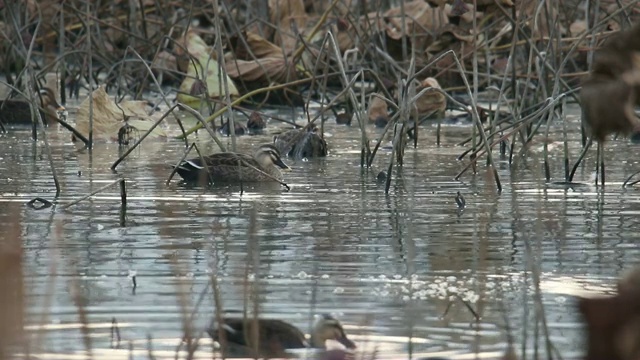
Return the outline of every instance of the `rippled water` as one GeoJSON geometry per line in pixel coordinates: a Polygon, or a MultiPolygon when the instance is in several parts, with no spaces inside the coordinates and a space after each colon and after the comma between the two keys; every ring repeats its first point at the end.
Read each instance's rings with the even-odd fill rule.
{"type": "MultiPolygon", "coordinates": [[[[576,177],[587,185],[572,188],[543,182],[541,144],[510,169],[505,159],[497,158],[504,190],[499,194],[488,171],[480,167],[478,175],[465,174],[459,182],[452,179],[466,163],[455,161],[463,149],[454,145],[470,133],[469,126],[445,126],[442,146],[435,146],[433,126],[426,126],[418,149],[407,148],[405,164],[387,196],[375,176],[386,168],[390,152],[382,149],[372,170],[359,168],[359,129],[327,124],[325,129],[331,152],[325,160],[288,161],[294,170],[285,174],[290,192],[277,185],[236,187],[221,187],[208,190],[182,187],[176,179],[165,185],[172,164],[182,156],[185,144],[176,140],[144,144],[113,172],[109,168],[120,154],[116,144],[97,144],[92,152],[78,151],[62,128],[49,130],[53,160],[63,191],[53,208],[35,211],[24,204],[37,196],[53,201],[55,196],[51,171],[43,143],[32,143],[29,130],[12,130],[0,138],[0,228],[0,243],[22,241],[24,285],[28,301],[26,332],[31,340],[28,351],[41,357],[66,359],[85,356],[79,307],[85,311],[93,358],[148,358],[149,339],[156,358],[172,358],[183,334],[184,311],[193,312],[194,328],[199,332],[211,322],[214,301],[208,286],[212,274],[217,277],[224,309],[242,310],[249,288],[255,287],[263,316],[281,318],[307,330],[311,314],[327,312],[337,315],[364,353],[376,350],[379,358],[444,356],[456,359],[498,357],[506,348],[508,331],[512,334],[517,352],[531,359],[535,348],[545,354],[544,333],[534,302],[533,269],[539,269],[543,303],[551,342],[566,359],[579,356],[584,348],[580,320],[574,308],[575,295],[607,293],[620,272],[640,260],[638,222],[640,198],[636,189],[621,189],[622,180],[640,166],[634,156],[639,148],[622,139],[607,147],[607,191],[599,192],[591,184],[594,153],[576,177]],[[61,207],[121,177],[126,178],[128,199],[126,227],[119,226],[120,191],[116,185],[65,210],[61,207]],[[117,320],[122,341],[117,348],[111,340],[112,318],[117,320]],[[458,191],[465,197],[467,208],[460,212],[454,199],[458,191]],[[136,275],[137,288],[133,288],[132,274],[136,275]]],[[[562,180],[562,147],[551,143],[553,180],[562,180]]],[[[243,152],[271,139],[271,134],[238,138],[238,148],[243,152]]],[[[211,342],[204,335],[198,357],[211,358],[211,342]]],[[[572,156],[579,152],[578,133],[573,132],[572,156]]],[[[577,119],[572,116],[570,128],[578,129],[577,119]]],[[[200,144],[211,152],[215,145],[200,144]]]]}

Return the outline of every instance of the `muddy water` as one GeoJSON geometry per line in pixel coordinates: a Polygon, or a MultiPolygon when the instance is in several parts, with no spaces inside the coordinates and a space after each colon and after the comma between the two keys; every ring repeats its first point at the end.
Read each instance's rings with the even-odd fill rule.
{"type": "MultiPolygon", "coordinates": [[[[108,169],[120,155],[117,144],[98,144],[92,152],[78,151],[62,128],[49,130],[53,159],[63,191],[53,208],[35,211],[24,204],[36,196],[54,201],[53,180],[43,143],[32,143],[29,131],[14,129],[0,138],[0,229],[0,243],[23,242],[22,266],[28,313],[23,323],[30,343],[27,351],[45,358],[83,358],[88,345],[83,339],[82,322],[88,322],[87,337],[93,358],[147,358],[150,346],[156,358],[173,358],[183,332],[184,312],[193,313],[193,327],[198,334],[210,323],[215,303],[208,285],[213,274],[218,280],[224,309],[241,310],[251,290],[260,303],[263,316],[284,319],[307,331],[311,313],[332,313],[340,318],[363,352],[376,351],[380,358],[443,356],[454,359],[495,358],[503,352],[510,332],[519,355],[545,354],[545,333],[565,359],[578,357],[584,348],[580,323],[574,307],[575,295],[609,293],[617,274],[640,260],[638,224],[639,197],[636,189],[621,189],[622,180],[640,166],[633,156],[639,148],[621,139],[607,149],[609,183],[603,193],[590,186],[594,153],[576,177],[586,185],[570,188],[543,181],[541,144],[534,145],[528,155],[510,169],[505,159],[496,158],[504,190],[499,194],[486,170],[452,180],[465,163],[455,161],[462,148],[454,146],[471,131],[465,126],[445,126],[442,146],[435,146],[434,127],[426,126],[419,149],[407,148],[405,164],[387,196],[375,176],[385,168],[391,152],[383,148],[372,170],[359,168],[359,130],[328,123],[325,129],[331,152],[325,160],[288,161],[294,170],[285,175],[290,192],[278,185],[268,186],[223,187],[208,190],[182,187],[176,179],[165,185],[172,164],[182,156],[184,144],[176,140],[144,144],[113,172],[108,169]],[[126,227],[119,225],[119,190],[114,186],[65,210],[62,206],[123,176],[127,180],[128,199],[126,227]],[[543,327],[534,302],[535,290],[531,269],[538,269],[547,328],[543,327]],[[111,328],[114,317],[118,321],[121,343],[112,341],[111,328]],[[454,199],[458,191],[466,198],[466,208],[460,212],[454,199]]],[[[563,177],[561,146],[551,142],[552,172],[556,181],[563,177]]],[[[271,139],[272,134],[238,138],[238,148],[243,152],[271,139]]],[[[196,357],[211,358],[210,340],[204,338],[196,357]]],[[[578,133],[572,132],[572,155],[579,152],[578,133]]],[[[570,128],[578,129],[576,118],[570,118],[570,128]]],[[[201,145],[211,151],[215,146],[202,140],[201,145]]]]}

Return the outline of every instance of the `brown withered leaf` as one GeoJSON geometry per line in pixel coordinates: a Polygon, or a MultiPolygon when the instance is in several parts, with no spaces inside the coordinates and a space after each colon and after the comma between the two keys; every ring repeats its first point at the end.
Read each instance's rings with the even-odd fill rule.
{"type": "MultiPolygon", "coordinates": [[[[614,31],[618,31],[623,30],[621,26],[625,21],[625,16],[623,12],[616,16],[613,16],[607,21],[608,29],[614,31]]],[[[619,8],[617,3],[613,3],[608,5],[605,12],[600,15],[601,19],[607,18],[609,14],[616,14],[619,8]]]]}
{"type": "Polygon", "coordinates": [[[425,31],[434,31],[440,29],[449,22],[448,18],[442,8],[432,8],[425,0],[413,0],[404,4],[404,12],[406,16],[404,20],[406,32],[402,32],[403,21],[402,16],[402,7],[396,7],[385,12],[384,17],[387,23],[386,30],[387,35],[391,38],[397,40],[405,36],[411,37],[415,34],[425,34],[425,31]]]}
{"type": "Polygon", "coordinates": [[[640,292],[640,266],[637,266],[624,272],[622,276],[619,279],[617,283],[617,288],[619,293],[627,293],[640,292]]]}
{"type": "Polygon", "coordinates": [[[496,3],[501,5],[504,6],[510,7],[514,6],[513,0],[476,0],[477,7],[478,6],[486,6],[495,5],[496,3]]]}
{"type": "MultiPolygon", "coordinates": [[[[630,359],[637,360],[640,356],[640,311],[639,311],[627,317],[627,321],[623,325],[615,341],[617,350],[623,360],[630,359]]],[[[618,296],[629,296],[640,302],[640,266],[636,266],[624,272],[617,282],[618,296]]]]}
{"type": "Polygon", "coordinates": [[[230,38],[233,55],[238,59],[245,60],[250,60],[273,57],[283,57],[284,53],[283,49],[269,41],[255,32],[247,32],[244,36],[245,43],[237,36],[230,38]]]}
{"type": "MultiPolygon", "coordinates": [[[[421,117],[430,115],[434,113],[443,113],[446,107],[446,98],[443,94],[436,90],[428,90],[416,100],[414,106],[418,116],[421,117]]],[[[426,88],[430,88],[441,89],[441,87],[436,79],[431,77],[424,79],[416,89],[416,94],[426,88]]]]}
{"type": "Polygon", "coordinates": [[[588,336],[587,341],[588,350],[585,360],[598,360],[602,359],[613,360],[637,360],[640,356],[640,267],[635,267],[623,273],[617,284],[618,294],[610,297],[592,298],[580,298],[578,302],[579,309],[586,324],[588,336]]]}
{"type": "Polygon", "coordinates": [[[238,78],[248,82],[268,82],[285,83],[296,79],[296,71],[295,67],[290,60],[287,60],[282,57],[269,57],[251,61],[239,60],[230,60],[226,62],[226,73],[232,78],[238,78]]]}
{"type": "MultiPolygon", "coordinates": [[[[532,32],[532,38],[537,39],[543,37],[549,36],[548,19],[557,19],[557,11],[556,7],[549,7],[548,11],[542,11],[536,16],[538,4],[534,1],[519,1],[517,7],[518,17],[524,21],[524,24],[530,28],[532,32]]],[[[564,32],[561,28],[561,33],[564,32]]]]}
{"type": "Polygon", "coordinates": [[[151,66],[152,71],[158,76],[161,74],[165,74],[170,77],[176,76],[172,74],[177,73],[178,69],[177,61],[176,56],[165,50],[158,53],[153,60],[151,66]]]}
{"type": "Polygon", "coordinates": [[[303,28],[304,23],[302,18],[306,16],[305,6],[303,0],[269,0],[268,5],[271,22],[275,24],[282,24],[290,20],[291,18],[298,19],[298,24],[303,28]]]}
{"type": "MultiPolygon", "coordinates": [[[[116,141],[121,128],[125,126],[136,129],[143,134],[154,122],[152,118],[147,113],[147,102],[143,101],[124,101],[117,105],[106,92],[103,86],[102,86],[92,92],[93,102],[93,139],[99,141],[116,141]]],[[[81,104],[78,109],[76,120],[76,129],[87,138],[88,136],[90,123],[89,119],[90,101],[88,96],[81,104]]],[[[157,126],[150,135],[152,137],[166,137],[165,132],[157,126]]]]}
{"type": "MultiPolygon", "coordinates": [[[[461,62],[470,57],[478,46],[477,44],[481,44],[484,40],[484,34],[478,34],[477,39],[467,30],[452,24],[448,24],[437,37],[437,41],[433,42],[425,51],[426,59],[431,59],[441,53],[450,50],[454,52],[461,62]]],[[[456,69],[455,60],[452,56],[445,56],[437,61],[435,65],[437,69],[456,69]]]]}
{"type": "Polygon", "coordinates": [[[372,12],[361,16],[357,21],[351,22],[348,17],[344,17],[336,18],[334,22],[330,24],[332,32],[335,34],[338,45],[341,52],[354,48],[357,43],[362,43],[357,41],[361,34],[384,31],[386,30],[386,25],[384,21],[377,12],[372,12]]]}
{"type": "Polygon", "coordinates": [[[587,353],[584,360],[637,360],[640,355],[640,312],[640,292],[636,291],[625,291],[615,296],[596,298],[580,298],[578,302],[579,309],[586,324],[587,336],[587,353]]]}
{"type": "Polygon", "coordinates": [[[285,55],[289,55],[296,47],[299,34],[303,34],[308,21],[308,17],[306,13],[303,0],[269,0],[268,5],[271,23],[275,25],[277,29],[274,35],[274,42],[284,50],[285,55]]]}
{"type": "Polygon", "coordinates": [[[368,118],[370,123],[374,123],[378,127],[385,127],[389,120],[388,107],[387,102],[382,99],[378,96],[371,95],[370,100],[369,106],[367,112],[368,118]]]}
{"type": "Polygon", "coordinates": [[[469,31],[459,26],[452,24],[448,24],[439,29],[437,40],[430,44],[430,45],[425,51],[430,54],[434,54],[449,49],[453,43],[460,42],[460,41],[469,43],[473,42],[473,35],[469,33],[469,31]]]}
{"type": "MultiPolygon", "coordinates": [[[[319,15],[323,14],[327,10],[331,4],[331,1],[305,0],[304,3],[307,10],[310,14],[319,15]]],[[[337,14],[339,16],[347,16],[352,10],[356,0],[340,0],[334,7],[332,11],[333,14],[337,14]]]]}
{"type": "MultiPolygon", "coordinates": [[[[454,0],[451,4],[447,4],[450,8],[450,13],[449,11],[448,16],[455,16],[453,17],[461,16],[468,12],[470,12],[470,8],[464,1],[460,0],[454,0]]],[[[447,11],[445,8],[445,13],[447,13],[447,11]]]]}
{"type": "Polygon", "coordinates": [[[357,38],[357,30],[353,27],[347,22],[343,22],[338,20],[333,33],[335,34],[339,49],[341,53],[354,47],[356,42],[355,41],[357,38]]]}
{"type": "MultiPolygon", "coordinates": [[[[501,5],[510,7],[514,5],[513,0],[476,0],[476,5],[480,7],[481,6],[486,6],[495,5],[496,3],[501,5]]],[[[460,1],[461,0],[432,0],[432,3],[433,2],[439,6],[443,6],[446,4],[453,4],[460,1]]],[[[469,0],[468,0],[470,4],[473,1],[469,0]]]]}
{"type": "Polygon", "coordinates": [[[572,23],[571,24],[569,29],[570,33],[571,36],[576,37],[583,33],[584,32],[588,29],[588,25],[586,21],[584,20],[577,20],[572,23]]]}
{"type": "Polygon", "coordinates": [[[217,53],[211,49],[201,37],[193,30],[189,30],[181,37],[176,41],[179,46],[176,46],[174,51],[175,55],[178,60],[178,69],[181,71],[186,72],[192,61],[189,60],[189,56],[199,60],[202,59],[208,59],[210,56],[212,60],[217,60],[217,53]]]}
{"type": "MultiPolygon", "coordinates": [[[[472,23],[473,21],[474,14],[472,5],[464,3],[462,0],[455,0],[452,4],[448,4],[444,5],[444,12],[447,17],[460,17],[464,22],[468,23],[472,23]]],[[[480,19],[483,17],[484,13],[480,11],[476,11],[475,14],[476,19],[480,19]]]]}
{"type": "Polygon", "coordinates": [[[226,82],[230,96],[238,96],[239,92],[231,79],[229,79],[227,74],[221,72],[221,68],[216,60],[211,48],[206,44],[202,38],[193,31],[189,30],[182,39],[184,47],[187,49],[189,55],[196,58],[188,62],[187,70],[187,74],[180,86],[180,91],[177,96],[178,101],[186,104],[196,109],[201,108],[201,98],[191,95],[195,85],[195,90],[198,90],[201,84],[196,84],[203,79],[206,83],[207,94],[209,98],[219,98],[224,96],[224,82],[220,82],[223,76],[227,76],[226,82]]]}

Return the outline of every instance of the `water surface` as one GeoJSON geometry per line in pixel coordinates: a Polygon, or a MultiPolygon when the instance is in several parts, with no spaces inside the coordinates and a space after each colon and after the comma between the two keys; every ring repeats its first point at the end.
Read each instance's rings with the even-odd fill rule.
{"type": "MultiPolygon", "coordinates": [[[[180,185],[177,178],[165,185],[171,166],[184,154],[184,143],[177,140],[143,143],[113,173],[109,168],[122,152],[116,144],[97,144],[93,151],[78,150],[64,129],[49,129],[48,134],[62,195],[56,200],[51,172],[43,141],[33,142],[27,129],[12,129],[0,139],[0,227],[13,230],[0,233],[0,244],[17,239],[24,245],[22,265],[28,302],[27,331],[31,340],[30,351],[46,359],[84,357],[79,304],[86,311],[93,358],[148,358],[149,336],[156,358],[172,358],[183,334],[184,312],[193,312],[193,328],[199,333],[210,323],[215,306],[209,284],[212,275],[218,280],[224,309],[242,310],[249,293],[256,293],[262,316],[287,320],[307,331],[312,313],[331,313],[339,317],[364,353],[377,349],[379,358],[446,356],[455,359],[498,357],[506,348],[508,331],[513,336],[517,352],[531,359],[535,348],[544,355],[544,332],[534,305],[535,287],[531,270],[540,271],[540,285],[550,339],[565,358],[579,357],[584,347],[580,319],[574,307],[576,295],[610,294],[619,272],[638,263],[638,217],[640,201],[636,188],[622,189],[622,181],[640,166],[636,160],[638,146],[619,139],[606,148],[608,185],[604,191],[598,191],[591,182],[595,151],[576,175],[585,185],[572,188],[543,181],[541,141],[513,166],[496,154],[504,191],[498,193],[490,173],[484,167],[453,180],[466,163],[455,160],[464,149],[455,145],[471,132],[468,126],[446,126],[441,146],[435,146],[435,126],[425,126],[418,149],[407,148],[404,166],[395,173],[388,196],[375,176],[386,169],[391,151],[382,149],[371,169],[360,168],[360,130],[327,122],[325,129],[331,152],[327,158],[298,161],[287,159],[294,171],[284,174],[290,192],[278,185],[241,187],[191,188],[180,185]],[[121,177],[126,178],[128,199],[126,227],[119,226],[120,192],[116,185],[63,211],[62,206],[121,177]],[[24,204],[36,196],[56,202],[54,208],[34,210],[24,204]],[[112,318],[117,320],[122,338],[118,348],[111,340],[112,318]],[[454,199],[458,191],[466,198],[466,209],[459,210],[454,199]],[[137,288],[133,288],[131,274],[136,276],[137,288]]],[[[551,142],[552,180],[563,180],[562,146],[551,142]]],[[[265,135],[238,138],[238,150],[249,152],[255,145],[272,140],[269,131],[265,135]]],[[[205,334],[196,357],[211,358],[211,345],[205,334]]],[[[571,156],[579,154],[578,132],[571,132],[571,156]]],[[[206,153],[216,150],[203,131],[200,144],[206,153]]],[[[579,129],[576,116],[568,118],[570,128],[579,129]]],[[[560,139],[557,127],[551,136],[560,139]]]]}

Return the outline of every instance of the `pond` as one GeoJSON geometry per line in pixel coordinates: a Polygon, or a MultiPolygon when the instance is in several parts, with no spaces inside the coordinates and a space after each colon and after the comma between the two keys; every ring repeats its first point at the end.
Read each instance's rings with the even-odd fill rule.
{"type": "MultiPolygon", "coordinates": [[[[566,358],[578,358],[584,351],[582,324],[575,308],[575,296],[611,293],[619,272],[638,263],[640,197],[636,188],[622,189],[622,181],[640,166],[635,155],[639,147],[619,138],[606,147],[608,185],[603,192],[593,186],[594,149],[575,177],[585,185],[572,188],[544,181],[540,142],[510,168],[507,158],[496,157],[504,190],[498,194],[488,169],[480,166],[476,175],[465,173],[458,182],[453,179],[466,163],[455,160],[464,148],[455,145],[470,134],[470,126],[444,126],[441,146],[435,146],[435,125],[424,126],[418,148],[407,147],[404,167],[394,176],[388,196],[375,176],[387,167],[390,151],[382,148],[371,170],[360,168],[360,129],[338,125],[331,120],[324,126],[330,152],[327,158],[301,161],[285,160],[294,170],[284,174],[290,192],[278,185],[238,187],[188,188],[175,179],[165,184],[172,167],[184,153],[183,141],[144,142],[113,172],[109,169],[121,153],[117,144],[97,144],[92,152],[78,150],[64,129],[48,129],[49,143],[63,192],[55,207],[36,211],[25,204],[36,196],[54,201],[54,185],[44,144],[31,141],[29,129],[13,129],[0,137],[0,227],[0,243],[20,242],[23,246],[22,273],[27,303],[25,326],[30,353],[44,359],[85,358],[87,346],[93,359],[148,359],[150,347],[155,358],[173,358],[182,337],[184,320],[192,314],[195,333],[203,336],[196,358],[211,358],[211,342],[203,332],[214,315],[214,299],[209,283],[214,276],[219,284],[219,295],[225,310],[240,310],[259,302],[261,316],[283,319],[307,331],[312,314],[329,313],[338,317],[361,351],[379,358],[421,358],[437,355],[453,359],[498,358],[506,349],[510,333],[518,355],[546,357],[545,332],[541,319],[545,318],[551,343],[566,358]],[[121,177],[127,180],[127,216],[124,228],[119,223],[120,197],[117,185],[67,209],[61,207],[121,177]],[[535,274],[539,274],[543,315],[535,300],[535,274]],[[116,345],[112,338],[112,319],[117,321],[121,341],[116,345]],[[458,191],[466,199],[466,208],[459,210],[455,198],[458,191]]],[[[256,145],[272,140],[273,122],[266,135],[238,137],[238,151],[249,152],[256,145]]],[[[551,142],[551,172],[555,180],[563,180],[561,143],[551,142]]],[[[578,115],[569,115],[572,162],[580,151],[578,115]]],[[[207,154],[216,148],[202,131],[200,144],[207,154]]],[[[550,135],[560,140],[558,123],[550,135]]]]}

